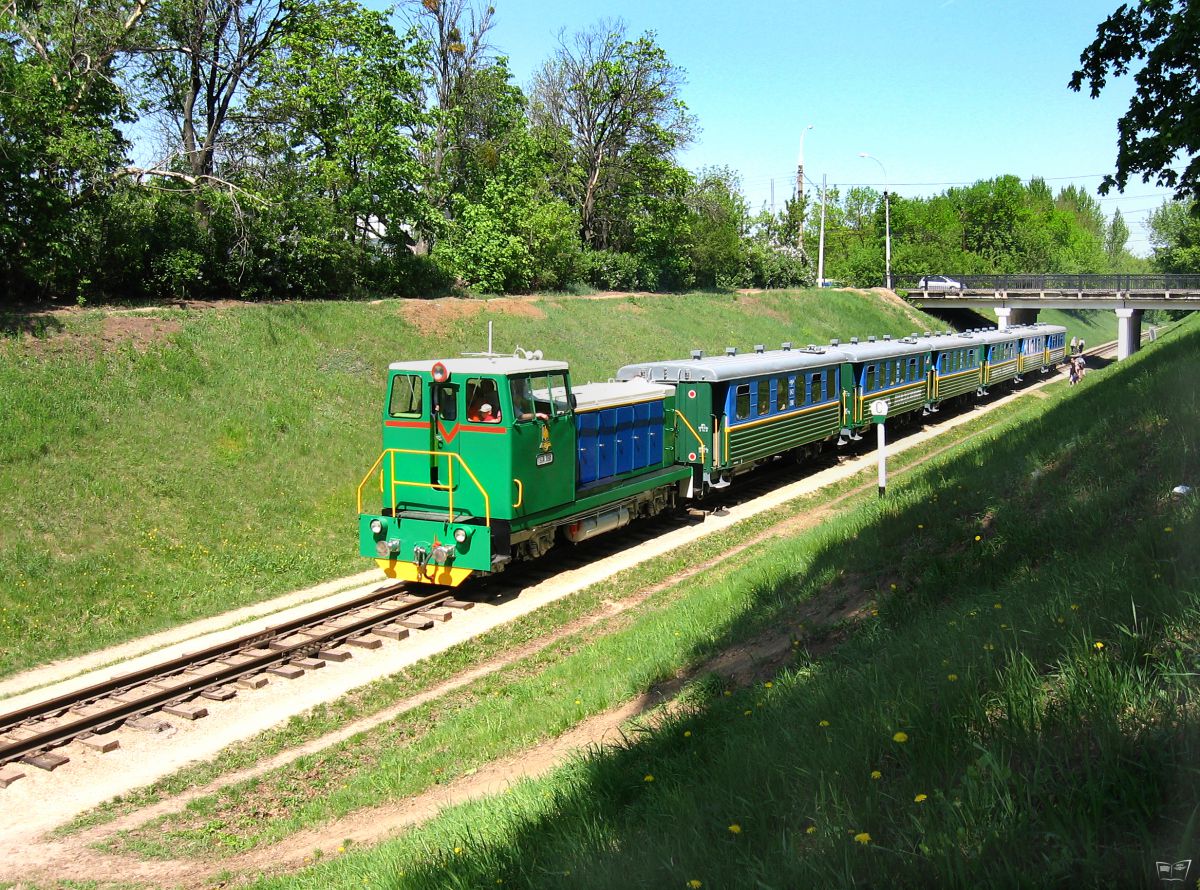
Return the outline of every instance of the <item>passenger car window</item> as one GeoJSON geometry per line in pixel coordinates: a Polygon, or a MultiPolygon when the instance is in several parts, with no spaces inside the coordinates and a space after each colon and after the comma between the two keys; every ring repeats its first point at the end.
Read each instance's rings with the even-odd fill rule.
{"type": "Polygon", "coordinates": [[[735,393],[735,406],[736,418],[740,420],[748,419],[750,415],[750,388],[749,384],[742,384],[737,387],[735,393]]]}
{"type": "Polygon", "coordinates": [[[393,417],[404,416],[420,416],[422,412],[422,387],[421,378],[416,375],[396,375],[393,379],[388,411],[389,415],[393,417]]]}
{"type": "Polygon", "coordinates": [[[759,416],[766,416],[770,411],[770,387],[768,381],[763,380],[757,382],[757,412],[759,416]]]}
{"type": "Polygon", "coordinates": [[[776,398],[776,406],[778,411],[784,411],[788,406],[788,383],[787,378],[779,378],[776,382],[777,391],[776,398]]]}

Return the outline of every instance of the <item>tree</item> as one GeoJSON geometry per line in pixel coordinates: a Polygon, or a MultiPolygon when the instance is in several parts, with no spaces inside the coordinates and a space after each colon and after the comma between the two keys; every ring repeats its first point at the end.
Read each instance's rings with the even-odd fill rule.
{"type": "Polygon", "coordinates": [[[227,121],[238,110],[261,57],[269,51],[285,31],[293,8],[278,0],[161,0],[153,13],[153,35],[140,50],[145,63],[143,78],[150,91],[147,98],[151,112],[162,116],[172,133],[172,144],[163,168],[170,169],[173,159],[180,156],[191,179],[201,185],[216,175],[218,152],[231,153],[224,141],[227,121]]]}
{"type": "Polygon", "coordinates": [[[418,156],[417,134],[429,120],[421,105],[423,50],[414,33],[398,35],[382,13],[366,9],[353,0],[313,0],[297,11],[286,34],[262,61],[260,81],[247,100],[248,131],[257,155],[264,159],[261,188],[287,202],[308,195],[326,199],[341,222],[342,237],[357,240],[386,237],[403,242],[404,224],[427,228],[433,215],[420,185],[425,175],[418,156]]]}
{"type": "Polygon", "coordinates": [[[90,2],[79,0],[47,0],[38,4],[10,2],[0,5],[0,276],[5,294],[45,296],[73,291],[78,272],[83,266],[72,217],[104,191],[112,170],[121,163],[126,147],[118,126],[132,119],[129,102],[117,85],[122,61],[145,13],[149,0],[90,2]]]}
{"type": "Polygon", "coordinates": [[[1148,223],[1151,243],[1154,249],[1154,262],[1159,271],[1167,273],[1200,273],[1200,216],[1193,202],[1165,201],[1162,205],[1150,215],[1148,223]]]}
{"type": "Polygon", "coordinates": [[[582,239],[592,247],[605,247],[605,238],[596,221],[600,205],[615,192],[618,183],[630,184],[630,171],[652,159],[668,159],[691,140],[695,121],[679,97],[685,73],[670,62],[651,31],[629,41],[624,22],[603,21],[568,38],[560,32],[558,51],[535,76],[532,93],[532,116],[535,124],[564,133],[571,150],[560,173],[560,184],[573,204],[579,208],[582,239]]]}
{"type": "Polygon", "coordinates": [[[1112,219],[1105,232],[1104,250],[1115,270],[1123,255],[1130,235],[1130,231],[1119,208],[1114,211],[1112,219]]]}
{"type": "Polygon", "coordinates": [[[1099,190],[1106,194],[1113,185],[1123,192],[1130,176],[1140,174],[1142,181],[1173,188],[1180,199],[1200,197],[1200,15],[1191,0],[1139,0],[1122,5],[1097,28],[1097,37],[1080,55],[1081,68],[1073,73],[1068,86],[1078,92],[1086,81],[1093,99],[1100,95],[1110,76],[1125,76],[1136,61],[1141,66],[1133,77],[1137,86],[1126,113],[1118,121],[1118,148],[1115,174],[1106,175],[1099,190]],[[1181,173],[1177,168],[1181,163],[1187,163],[1181,173]]]}
{"type": "Polygon", "coordinates": [[[487,68],[488,54],[491,48],[487,36],[493,24],[494,8],[489,5],[479,9],[464,0],[420,0],[415,10],[415,27],[430,49],[424,58],[426,71],[433,88],[429,122],[432,132],[427,149],[429,184],[435,204],[448,214],[451,196],[461,187],[461,182],[449,182],[444,174],[448,154],[452,156],[455,173],[461,176],[464,160],[462,156],[467,150],[465,135],[471,128],[472,111],[478,113],[479,107],[471,102],[472,86],[480,72],[487,68]]]}

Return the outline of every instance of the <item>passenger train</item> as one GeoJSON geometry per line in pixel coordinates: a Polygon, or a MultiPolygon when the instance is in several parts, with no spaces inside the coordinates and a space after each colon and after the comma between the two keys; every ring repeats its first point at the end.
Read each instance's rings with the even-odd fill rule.
{"type": "Polygon", "coordinates": [[[688,359],[626,364],[611,382],[574,385],[566,362],[544,360],[538,353],[472,355],[430,362],[398,362],[389,366],[382,420],[383,451],[358,487],[360,550],[390,577],[410,582],[457,586],[470,576],[498,572],[514,560],[538,557],[561,541],[576,543],[704,497],[755,466],[785,455],[799,456],[854,439],[871,423],[870,402],[887,399],[889,422],[935,412],[944,401],[986,394],[989,387],[1053,368],[1066,356],[1065,328],[1045,323],[1015,327],[831,342],[826,346],[782,347],[709,356],[695,350],[688,359]]]}

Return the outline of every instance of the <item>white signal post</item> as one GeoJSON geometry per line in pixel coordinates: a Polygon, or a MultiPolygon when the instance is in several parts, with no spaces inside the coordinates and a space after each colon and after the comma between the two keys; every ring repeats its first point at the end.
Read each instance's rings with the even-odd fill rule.
{"type": "Polygon", "coordinates": [[[885,398],[871,402],[870,407],[873,421],[877,428],[878,468],[878,490],[880,498],[884,496],[887,482],[886,469],[886,455],[885,422],[889,408],[889,403],[885,398]]]}

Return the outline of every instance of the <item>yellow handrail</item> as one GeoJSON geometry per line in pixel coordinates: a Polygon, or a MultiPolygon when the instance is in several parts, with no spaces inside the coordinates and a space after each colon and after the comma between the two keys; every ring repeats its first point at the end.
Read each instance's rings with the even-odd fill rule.
{"type": "Polygon", "coordinates": [[[702,466],[705,462],[705,457],[707,450],[704,444],[704,440],[700,436],[687,419],[677,408],[674,412],[681,419],[697,440],[699,444],[699,451],[700,463],[702,466]]]}
{"type": "Polygon", "coordinates": [[[390,468],[391,504],[394,512],[396,501],[396,486],[404,486],[425,488],[448,491],[448,510],[451,521],[455,515],[453,506],[454,488],[453,468],[455,461],[459,462],[483,498],[485,507],[485,525],[490,526],[490,499],[486,491],[462,456],[454,452],[447,452],[405,449],[384,449],[360,483],[357,489],[357,513],[362,514],[363,489],[375,473],[380,470],[381,495],[384,487],[383,474],[380,468],[385,457],[390,457],[390,468]],[[448,482],[445,486],[432,483],[414,482],[396,479],[395,458],[396,454],[404,454],[437,458],[444,457],[448,459],[448,482]]]}
{"type": "Polygon", "coordinates": [[[514,482],[518,489],[518,495],[516,503],[513,504],[513,509],[519,509],[523,502],[523,484],[520,479],[514,478],[514,482]]]}

